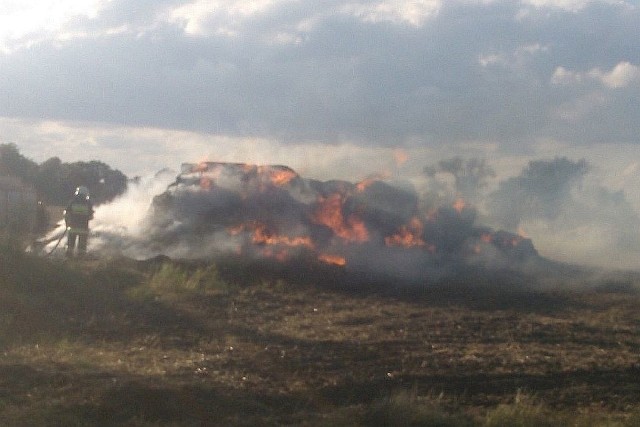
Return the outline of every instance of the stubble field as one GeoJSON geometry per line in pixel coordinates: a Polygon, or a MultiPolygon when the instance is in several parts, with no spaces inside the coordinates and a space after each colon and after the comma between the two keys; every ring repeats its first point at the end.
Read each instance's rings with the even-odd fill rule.
{"type": "Polygon", "coordinates": [[[534,425],[635,425],[640,419],[640,296],[632,286],[601,286],[589,290],[561,289],[535,292],[467,283],[419,290],[346,289],[336,271],[284,272],[242,263],[196,264],[160,259],[143,262],[121,259],[64,262],[45,260],[5,251],[2,257],[3,274],[0,283],[0,419],[4,425],[507,425],[522,421],[534,425]]]}

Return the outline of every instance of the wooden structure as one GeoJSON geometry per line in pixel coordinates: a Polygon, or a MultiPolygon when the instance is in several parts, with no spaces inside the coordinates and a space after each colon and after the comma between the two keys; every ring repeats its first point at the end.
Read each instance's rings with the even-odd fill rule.
{"type": "Polygon", "coordinates": [[[0,176],[0,231],[11,234],[21,234],[33,232],[35,226],[37,206],[37,196],[35,190],[31,187],[21,182],[18,178],[9,176],[0,176]]]}

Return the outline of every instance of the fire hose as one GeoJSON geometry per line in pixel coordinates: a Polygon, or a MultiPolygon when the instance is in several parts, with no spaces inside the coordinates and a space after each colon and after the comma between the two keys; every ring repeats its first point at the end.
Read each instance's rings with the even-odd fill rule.
{"type": "Polygon", "coordinates": [[[53,248],[49,252],[45,254],[45,257],[47,257],[51,255],[58,247],[60,243],[67,233],[68,229],[66,226],[65,229],[53,248]]]}

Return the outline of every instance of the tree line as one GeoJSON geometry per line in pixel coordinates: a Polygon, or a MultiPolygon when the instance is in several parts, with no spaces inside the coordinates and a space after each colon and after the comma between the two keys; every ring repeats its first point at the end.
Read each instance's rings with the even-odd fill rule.
{"type": "Polygon", "coordinates": [[[0,176],[11,176],[20,178],[24,183],[33,186],[39,198],[47,204],[62,206],[68,202],[77,186],[84,185],[90,190],[92,199],[95,204],[107,202],[124,192],[127,188],[128,178],[122,172],[113,169],[105,163],[95,160],[87,162],[80,161],[71,163],[62,162],[59,157],[53,157],[39,164],[21,154],[17,146],[12,143],[0,144],[0,176]]]}

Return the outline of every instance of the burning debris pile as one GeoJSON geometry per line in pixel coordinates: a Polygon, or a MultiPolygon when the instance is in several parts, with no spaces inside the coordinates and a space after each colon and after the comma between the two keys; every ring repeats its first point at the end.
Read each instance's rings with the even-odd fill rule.
{"type": "Polygon", "coordinates": [[[476,210],[460,199],[447,206],[425,209],[414,188],[408,185],[395,185],[377,178],[356,183],[305,179],[286,166],[262,166],[232,163],[205,162],[198,164],[184,164],[180,174],[164,193],[154,198],[149,217],[149,227],[147,235],[156,247],[155,251],[173,256],[192,257],[209,257],[231,252],[239,255],[272,259],[282,262],[305,259],[342,266],[353,271],[415,279],[430,274],[444,274],[461,266],[499,267],[521,263],[536,257],[537,253],[530,240],[519,235],[476,225],[476,210]]]}

